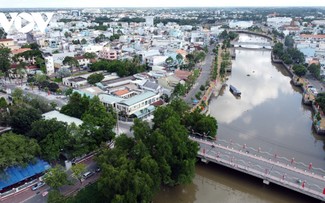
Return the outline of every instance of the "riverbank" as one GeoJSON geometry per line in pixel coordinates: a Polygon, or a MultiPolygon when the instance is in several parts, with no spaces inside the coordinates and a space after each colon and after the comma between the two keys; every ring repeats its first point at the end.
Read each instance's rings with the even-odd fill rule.
{"type": "Polygon", "coordinates": [[[275,59],[275,58],[272,51],[271,54],[271,59],[273,63],[281,64],[288,72],[290,74],[292,83],[294,85],[301,88],[303,92],[302,96],[302,100],[303,104],[311,106],[313,110],[313,114],[312,119],[313,119],[313,123],[312,125],[315,131],[318,135],[325,135],[325,118],[324,114],[321,110],[318,105],[315,104],[315,98],[316,100],[314,93],[309,90],[311,89],[307,87],[311,84],[310,83],[306,78],[299,77],[295,75],[293,71],[291,66],[286,64],[281,60],[279,59],[275,59]],[[316,115],[320,115],[320,120],[319,118],[318,120],[316,115]]]}

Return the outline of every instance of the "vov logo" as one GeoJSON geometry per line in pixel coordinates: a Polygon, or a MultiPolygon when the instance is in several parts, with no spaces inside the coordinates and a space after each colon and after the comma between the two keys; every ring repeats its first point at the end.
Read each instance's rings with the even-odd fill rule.
{"type": "Polygon", "coordinates": [[[47,26],[52,18],[54,14],[54,13],[47,12],[43,13],[28,13],[24,12],[22,13],[9,13],[11,20],[8,20],[7,16],[3,13],[0,13],[0,23],[6,33],[8,33],[11,27],[14,25],[17,31],[21,33],[27,33],[31,31],[35,28],[35,24],[37,26],[40,31],[40,32],[44,33],[47,26]],[[46,16],[47,20],[43,20],[42,14],[46,16]],[[22,21],[29,22],[26,24],[22,21]]]}

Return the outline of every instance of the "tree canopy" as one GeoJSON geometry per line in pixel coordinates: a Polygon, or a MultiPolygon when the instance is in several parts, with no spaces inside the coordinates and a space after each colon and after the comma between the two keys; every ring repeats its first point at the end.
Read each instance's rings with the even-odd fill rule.
{"type": "Polygon", "coordinates": [[[292,68],[295,74],[299,77],[304,76],[307,72],[307,68],[305,66],[301,65],[294,64],[292,68]]]}
{"type": "Polygon", "coordinates": [[[90,68],[93,71],[105,70],[112,73],[112,72],[116,72],[118,76],[123,77],[132,75],[145,71],[146,69],[145,65],[141,65],[134,63],[130,60],[115,60],[111,61],[105,60],[99,60],[91,65],[90,68]]]}
{"type": "Polygon", "coordinates": [[[87,79],[87,81],[88,83],[93,85],[97,83],[102,81],[104,79],[104,75],[101,73],[93,73],[95,74],[91,74],[87,79]]]}
{"type": "Polygon", "coordinates": [[[57,165],[54,167],[50,168],[44,176],[44,179],[45,183],[55,190],[58,190],[61,186],[69,184],[70,182],[68,179],[67,173],[65,172],[63,167],[61,165],[57,165]]]}
{"type": "Polygon", "coordinates": [[[37,141],[33,139],[29,139],[22,135],[15,134],[15,133],[10,132],[4,134],[0,136],[0,152],[1,156],[0,161],[0,170],[2,170],[10,166],[19,166],[17,165],[25,166],[30,162],[34,160],[36,156],[40,154],[40,147],[37,143],[37,141]]]}

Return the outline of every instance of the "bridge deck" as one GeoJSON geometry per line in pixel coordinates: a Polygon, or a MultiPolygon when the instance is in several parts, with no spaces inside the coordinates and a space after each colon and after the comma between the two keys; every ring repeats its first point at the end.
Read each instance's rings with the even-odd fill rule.
{"type": "Polygon", "coordinates": [[[227,146],[224,146],[219,143],[212,142],[193,137],[190,137],[190,139],[197,142],[200,146],[200,150],[198,156],[201,160],[206,162],[211,161],[254,176],[262,179],[288,188],[304,194],[324,201],[325,197],[323,193],[325,185],[325,178],[322,171],[318,171],[313,169],[311,164],[304,168],[299,166],[292,161],[286,163],[279,161],[279,157],[271,158],[256,154],[251,154],[247,148],[243,147],[242,150],[227,146]]]}

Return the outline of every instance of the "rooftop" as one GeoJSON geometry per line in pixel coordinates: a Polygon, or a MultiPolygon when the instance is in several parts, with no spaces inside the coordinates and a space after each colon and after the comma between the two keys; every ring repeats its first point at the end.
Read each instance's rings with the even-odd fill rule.
{"type": "Polygon", "coordinates": [[[66,115],[59,112],[55,110],[51,111],[47,113],[45,113],[41,116],[45,117],[43,118],[47,120],[54,119],[58,119],[56,120],[64,122],[66,123],[70,125],[70,124],[74,123],[78,126],[82,124],[83,122],[83,121],[77,118],[76,118],[69,116],[66,115]]]}
{"type": "Polygon", "coordinates": [[[117,97],[112,95],[104,94],[99,94],[98,96],[101,102],[108,104],[111,104],[120,102],[124,100],[123,98],[117,97]]]}
{"type": "Polygon", "coordinates": [[[156,95],[156,94],[150,91],[147,91],[143,93],[130,98],[125,100],[119,103],[121,103],[127,105],[127,106],[131,106],[147,99],[152,97],[156,95]]]}

